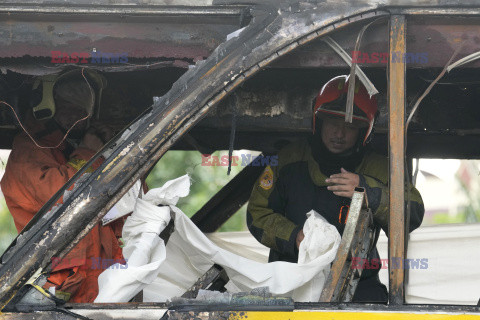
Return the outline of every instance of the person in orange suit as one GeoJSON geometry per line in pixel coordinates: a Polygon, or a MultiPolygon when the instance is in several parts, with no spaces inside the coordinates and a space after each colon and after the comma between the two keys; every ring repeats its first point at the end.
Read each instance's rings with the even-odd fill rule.
{"type": "MultiPolygon", "coordinates": [[[[66,75],[61,75],[53,80],[50,76],[51,91],[48,90],[49,83],[44,80],[42,102],[51,101],[50,105],[34,108],[29,120],[28,131],[31,137],[25,132],[18,134],[14,139],[13,145],[1,183],[1,187],[9,210],[13,217],[16,228],[20,232],[47,201],[113,136],[111,129],[101,125],[90,125],[88,120],[92,114],[103,87],[98,81],[100,75],[91,71],[82,73],[77,70],[66,75]],[[41,116],[50,113],[50,119],[38,121],[41,116]],[[68,131],[67,139],[62,139],[68,131]],[[48,99],[49,94],[52,99],[48,99]]],[[[124,220],[118,220],[105,226],[98,224],[62,259],[53,258],[52,269],[44,288],[54,287],[55,296],[70,302],[84,303],[93,302],[99,292],[97,278],[104,268],[116,262],[124,262],[119,242],[124,220]]],[[[97,168],[104,161],[100,157],[87,172],[97,168]]]]}

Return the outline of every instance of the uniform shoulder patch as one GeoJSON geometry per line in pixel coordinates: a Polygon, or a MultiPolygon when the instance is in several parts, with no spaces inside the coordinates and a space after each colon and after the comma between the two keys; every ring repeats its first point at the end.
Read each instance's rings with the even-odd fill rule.
{"type": "Polygon", "coordinates": [[[265,190],[270,190],[273,185],[273,172],[270,166],[267,166],[264,171],[260,179],[260,187],[264,189],[265,190]]]}

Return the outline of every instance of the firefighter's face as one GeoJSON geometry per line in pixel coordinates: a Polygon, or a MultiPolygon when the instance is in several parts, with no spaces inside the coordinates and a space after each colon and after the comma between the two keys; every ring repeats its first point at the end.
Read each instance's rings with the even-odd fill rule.
{"type": "Polygon", "coordinates": [[[93,112],[94,96],[92,88],[89,85],[83,78],[73,78],[62,81],[55,85],[54,92],[55,105],[56,109],[54,118],[64,130],[68,130],[73,127],[72,131],[80,132],[86,129],[87,122],[86,120],[87,116],[91,116],[93,112]]]}
{"type": "Polygon", "coordinates": [[[344,119],[338,118],[324,118],[321,131],[321,137],[324,144],[331,153],[338,154],[348,150],[354,146],[357,140],[359,133],[359,128],[350,124],[345,122],[344,119]]]}
{"type": "MultiPolygon", "coordinates": [[[[61,100],[56,103],[55,119],[64,130],[68,130],[73,127],[76,122],[81,119],[88,115],[86,108],[69,103],[68,101],[61,100]]],[[[73,129],[73,131],[82,131],[86,129],[87,121],[84,120],[77,123],[73,129]]]]}

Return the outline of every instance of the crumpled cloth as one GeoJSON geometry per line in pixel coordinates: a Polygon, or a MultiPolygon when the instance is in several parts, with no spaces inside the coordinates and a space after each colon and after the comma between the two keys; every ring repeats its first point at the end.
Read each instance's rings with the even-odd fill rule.
{"type": "Polygon", "coordinates": [[[143,289],[144,302],[163,302],[182,294],[187,290],[215,263],[224,268],[230,280],[225,287],[230,292],[250,291],[258,287],[268,287],[273,295],[291,297],[296,301],[318,301],[324,284],[330,269],[330,263],[334,260],[340,241],[340,236],[335,227],[329,224],[317,214],[310,213],[306,224],[304,245],[299,248],[304,257],[301,264],[284,262],[262,263],[250,260],[220,248],[211,242],[180,209],[175,206],[179,198],[189,194],[190,180],[186,175],[166,183],[162,188],[150,190],[143,199],[138,199],[133,213],[126,222],[122,233],[125,241],[124,254],[128,264],[124,266],[115,265],[103,272],[99,278],[99,294],[94,302],[127,302],[143,289]],[[158,236],[170,221],[170,210],[175,213],[175,229],[166,246],[158,236]]]}
{"type": "Polygon", "coordinates": [[[302,265],[311,262],[324,253],[329,251],[335,243],[340,242],[341,237],[337,229],[332,225],[327,222],[327,220],[315,211],[313,210],[307,213],[307,219],[304,225],[303,229],[305,236],[299,247],[299,253],[298,264],[302,265]],[[331,241],[332,238],[335,241],[331,241]]]}

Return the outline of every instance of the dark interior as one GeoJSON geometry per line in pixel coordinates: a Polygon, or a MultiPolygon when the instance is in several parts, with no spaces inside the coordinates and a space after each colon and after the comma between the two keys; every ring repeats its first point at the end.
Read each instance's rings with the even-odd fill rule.
{"type": "MultiPolygon", "coordinates": [[[[324,83],[334,76],[349,73],[349,68],[322,40],[318,39],[299,48],[261,71],[225,99],[183,138],[172,148],[179,150],[198,150],[204,153],[228,149],[234,109],[236,119],[234,148],[256,150],[274,154],[289,141],[311,133],[312,121],[311,107],[313,98],[324,83]]],[[[411,157],[442,158],[476,158],[480,156],[479,140],[480,134],[480,83],[477,61],[458,68],[445,75],[422,102],[409,128],[407,155],[411,157]]],[[[463,39],[464,45],[458,56],[460,58],[478,50],[478,34],[480,26],[478,18],[445,18],[431,17],[424,19],[408,18],[407,39],[408,52],[427,54],[428,60],[407,63],[406,80],[407,116],[416,100],[441,71],[453,52],[455,43],[463,39]]],[[[184,66],[167,66],[154,69],[131,68],[121,72],[103,72],[109,83],[103,94],[99,114],[100,120],[108,123],[119,130],[152,104],[153,97],[165,94],[176,80],[187,70],[184,66]]],[[[387,63],[365,63],[359,64],[381,94],[377,96],[379,103],[380,113],[377,119],[372,145],[379,153],[388,154],[387,135],[388,131],[387,96],[387,63]]],[[[35,76],[9,71],[0,76],[0,98],[14,106],[22,122],[35,99],[31,89],[35,76]]],[[[362,40],[361,52],[388,52],[388,26],[384,21],[369,27],[362,40]]],[[[10,108],[2,106],[0,110],[0,148],[10,150],[14,135],[20,130],[15,126],[16,120],[10,108]]],[[[352,52],[360,25],[353,24],[347,28],[336,31],[330,35],[348,53],[352,52]]],[[[45,58],[22,57],[14,60],[17,65],[23,63],[45,65],[45,58]]],[[[135,64],[143,64],[146,60],[136,59],[135,64]]]]}
{"type": "MultiPolygon", "coordinates": [[[[248,81],[231,96],[224,100],[213,112],[209,114],[191,131],[188,139],[181,139],[173,149],[190,150],[197,149],[205,153],[228,149],[234,103],[236,103],[236,136],[234,148],[255,150],[274,153],[286,143],[298,137],[311,134],[312,122],[312,102],[322,85],[333,76],[348,73],[348,68],[322,69],[307,69],[267,68],[248,81]]],[[[416,157],[464,158],[478,158],[480,154],[478,139],[480,129],[480,88],[479,71],[475,69],[455,69],[439,82],[421,104],[409,128],[408,155],[416,157]]],[[[153,97],[165,94],[173,83],[185,70],[180,68],[166,68],[152,71],[106,73],[108,87],[104,91],[99,115],[101,120],[120,130],[153,103],[153,97]]],[[[34,77],[9,72],[2,80],[2,96],[15,108],[22,122],[33,98],[30,90],[34,77]]],[[[388,124],[386,98],[387,85],[385,68],[365,68],[366,73],[380,92],[378,98],[380,110],[372,143],[376,150],[386,155],[388,124]]],[[[407,92],[408,114],[414,102],[441,70],[435,69],[409,69],[407,73],[407,92]]],[[[17,132],[14,115],[9,109],[2,107],[0,114],[0,148],[10,149],[13,137],[17,132]]]]}

